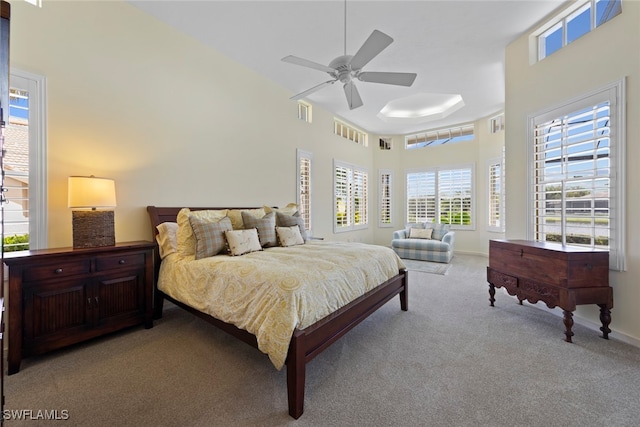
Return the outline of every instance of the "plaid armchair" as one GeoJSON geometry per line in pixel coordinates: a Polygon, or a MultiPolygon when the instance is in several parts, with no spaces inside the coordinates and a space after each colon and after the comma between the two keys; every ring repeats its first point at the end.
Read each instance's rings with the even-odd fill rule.
{"type": "Polygon", "coordinates": [[[408,225],[406,229],[398,230],[393,233],[392,248],[398,255],[401,258],[436,262],[449,263],[453,256],[454,250],[455,232],[449,230],[449,224],[422,223],[408,225]],[[419,238],[409,238],[410,228],[433,228],[431,239],[419,238]]]}

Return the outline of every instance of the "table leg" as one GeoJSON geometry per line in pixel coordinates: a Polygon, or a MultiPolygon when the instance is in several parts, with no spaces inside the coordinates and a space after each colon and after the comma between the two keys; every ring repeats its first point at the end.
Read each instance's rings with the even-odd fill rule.
{"type": "Polygon", "coordinates": [[[572,337],[574,334],[572,331],[572,327],[574,323],[573,318],[573,313],[570,311],[564,310],[563,313],[564,313],[564,317],[563,321],[566,329],[565,332],[565,337],[566,335],[565,341],[571,343],[572,343],[572,337]]]}
{"type": "Polygon", "coordinates": [[[492,307],[494,307],[495,297],[495,286],[491,283],[489,283],[489,292],[490,297],[489,299],[491,308],[492,307]]]}
{"type": "Polygon", "coordinates": [[[608,339],[608,335],[611,331],[608,327],[611,321],[610,311],[606,304],[597,304],[600,308],[600,318],[602,325],[600,329],[603,334],[601,338],[608,339]]]}

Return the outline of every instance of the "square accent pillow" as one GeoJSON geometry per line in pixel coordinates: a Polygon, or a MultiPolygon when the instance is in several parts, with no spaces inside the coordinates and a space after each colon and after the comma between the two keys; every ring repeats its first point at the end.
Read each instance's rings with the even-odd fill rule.
{"type": "Polygon", "coordinates": [[[259,241],[257,229],[253,228],[254,229],[234,230],[225,231],[225,236],[232,256],[238,256],[257,251],[263,251],[259,241]]]}
{"type": "Polygon", "coordinates": [[[242,212],[247,212],[258,218],[262,218],[266,213],[262,207],[257,209],[243,209],[245,210],[237,209],[229,209],[227,213],[231,220],[232,224],[234,230],[237,230],[247,228],[252,228],[250,227],[244,227],[242,216],[242,212]]]}
{"type": "Polygon", "coordinates": [[[434,240],[442,240],[442,239],[446,233],[450,231],[450,225],[448,224],[434,223],[425,223],[425,228],[432,228],[433,230],[432,237],[430,237],[434,240]]]}
{"type": "Polygon", "coordinates": [[[194,215],[199,218],[215,222],[218,221],[227,215],[227,209],[215,210],[202,210],[192,211],[188,208],[184,208],[179,211],[177,218],[178,229],[177,234],[177,250],[181,255],[186,256],[195,255],[196,242],[196,238],[193,232],[189,219],[189,215],[194,215]]]}
{"type": "Polygon", "coordinates": [[[433,229],[429,228],[411,228],[409,238],[426,239],[431,239],[432,235],[433,229]]]}
{"type": "Polygon", "coordinates": [[[288,227],[296,225],[299,227],[300,233],[304,241],[307,241],[308,239],[305,227],[304,220],[301,216],[299,212],[296,211],[294,214],[290,215],[285,214],[278,211],[276,214],[276,225],[283,227],[288,227]]]}
{"type": "Polygon", "coordinates": [[[276,222],[276,215],[272,212],[263,216],[264,217],[257,218],[249,212],[242,211],[241,215],[245,230],[246,229],[256,228],[258,233],[260,243],[262,247],[268,247],[277,246],[278,242],[275,230],[276,222]]]}
{"type": "Polygon", "coordinates": [[[423,223],[409,223],[405,225],[405,228],[406,236],[410,236],[410,232],[412,228],[425,228],[425,224],[423,223]]]}
{"type": "Polygon", "coordinates": [[[226,247],[226,242],[224,232],[232,229],[231,221],[227,216],[216,222],[207,221],[192,215],[190,215],[189,220],[196,238],[196,243],[195,258],[200,259],[213,256],[225,251],[226,247]]]}
{"type": "Polygon", "coordinates": [[[164,222],[157,226],[158,233],[156,236],[156,240],[158,244],[160,257],[163,259],[168,255],[177,251],[177,236],[178,224],[175,222],[164,222]]]}
{"type": "Polygon", "coordinates": [[[285,247],[304,244],[304,241],[301,235],[299,227],[296,225],[288,227],[276,227],[276,233],[281,246],[285,247]]]}

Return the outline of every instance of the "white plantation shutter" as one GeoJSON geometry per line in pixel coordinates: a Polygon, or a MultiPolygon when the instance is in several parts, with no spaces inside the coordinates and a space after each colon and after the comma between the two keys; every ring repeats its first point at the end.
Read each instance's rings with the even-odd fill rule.
{"type": "Polygon", "coordinates": [[[368,173],[364,170],[356,166],[336,161],[334,161],[334,232],[346,231],[358,228],[365,228],[368,224],[368,173]]]}
{"type": "Polygon", "coordinates": [[[554,242],[610,250],[610,268],[617,270],[624,270],[624,139],[622,123],[623,103],[619,98],[623,92],[624,81],[616,85],[530,119],[532,136],[531,184],[531,200],[533,215],[531,234],[534,240],[554,242]]]}
{"type": "Polygon", "coordinates": [[[451,229],[473,229],[475,225],[474,204],[473,165],[453,169],[435,168],[427,170],[407,173],[407,223],[424,222],[434,222],[451,224],[451,229]]]}
{"type": "Polygon", "coordinates": [[[379,170],[379,227],[391,227],[392,225],[392,171],[386,170],[379,170]]]}
{"type": "Polygon", "coordinates": [[[312,227],[311,214],[311,173],[312,157],[311,153],[300,150],[297,151],[298,163],[298,196],[297,203],[299,212],[304,221],[305,227],[307,231],[311,231],[312,227]]]}
{"type": "Polygon", "coordinates": [[[489,162],[488,171],[488,192],[488,219],[487,226],[489,231],[504,232],[505,229],[503,217],[504,213],[504,181],[503,161],[500,159],[496,159],[489,162]]]}

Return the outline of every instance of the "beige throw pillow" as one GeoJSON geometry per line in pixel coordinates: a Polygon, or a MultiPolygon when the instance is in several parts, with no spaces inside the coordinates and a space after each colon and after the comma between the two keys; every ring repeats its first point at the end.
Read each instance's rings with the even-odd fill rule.
{"type": "Polygon", "coordinates": [[[225,236],[229,247],[230,253],[233,256],[243,255],[252,252],[262,250],[258,236],[257,229],[253,228],[254,229],[236,230],[225,231],[225,236]]]}
{"type": "Polygon", "coordinates": [[[429,228],[427,229],[415,228],[411,228],[409,238],[426,239],[431,239],[432,235],[433,229],[429,228]]]}
{"type": "Polygon", "coordinates": [[[280,246],[285,247],[304,244],[304,241],[301,235],[299,227],[296,224],[295,226],[285,227],[276,227],[276,231],[278,239],[280,246]]]}
{"type": "Polygon", "coordinates": [[[156,240],[158,244],[159,250],[159,254],[162,259],[168,255],[177,251],[177,236],[178,224],[174,222],[164,222],[157,226],[158,233],[156,236],[156,240]]]}

